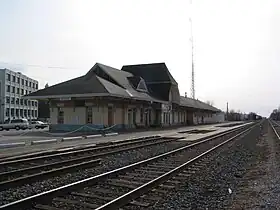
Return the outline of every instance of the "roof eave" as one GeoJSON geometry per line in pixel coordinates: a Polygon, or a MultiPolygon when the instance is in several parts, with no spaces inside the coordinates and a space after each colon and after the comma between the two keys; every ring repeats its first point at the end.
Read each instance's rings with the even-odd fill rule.
{"type": "Polygon", "coordinates": [[[57,95],[49,95],[33,96],[28,96],[30,95],[23,96],[23,98],[28,99],[53,99],[68,98],[72,98],[87,97],[104,96],[112,96],[124,98],[131,98],[128,96],[120,95],[116,94],[104,93],[88,93],[84,94],[73,94],[57,95]]]}

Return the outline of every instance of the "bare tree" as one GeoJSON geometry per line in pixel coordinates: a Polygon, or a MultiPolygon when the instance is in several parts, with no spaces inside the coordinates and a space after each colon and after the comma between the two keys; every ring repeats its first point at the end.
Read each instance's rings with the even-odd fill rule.
{"type": "Polygon", "coordinates": [[[206,103],[207,104],[211,106],[214,106],[214,102],[209,100],[207,100],[206,103]]]}
{"type": "Polygon", "coordinates": [[[49,87],[48,83],[46,83],[45,88],[48,88],[49,87]]]}

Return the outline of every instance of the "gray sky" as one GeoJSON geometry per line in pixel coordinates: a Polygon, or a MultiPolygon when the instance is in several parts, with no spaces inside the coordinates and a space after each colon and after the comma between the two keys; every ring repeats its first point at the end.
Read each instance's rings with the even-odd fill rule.
{"type": "Polygon", "coordinates": [[[47,81],[50,85],[85,74],[96,61],[119,69],[123,65],[156,62],[165,62],[178,83],[181,95],[186,91],[190,97],[191,77],[191,56],[189,15],[193,13],[193,29],[195,49],[196,93],[197,98],[204,101],[209,100],[213,101],[216,107],[225,110],[227,100],[230,108],[244,112],[254,111],[265,116],[269,115],[272,110],[280,104],[280,90],[278,83],[280,76],[279,66],[280,44],[280,0],[193,0],[192,10],[188,0],[62,0],[0,0],[0,67],[10,67],[22,71],[29,76],[38,79],[42,88],[47,81]],[[64,68],[49,68],[58,66],[64,68]]]}

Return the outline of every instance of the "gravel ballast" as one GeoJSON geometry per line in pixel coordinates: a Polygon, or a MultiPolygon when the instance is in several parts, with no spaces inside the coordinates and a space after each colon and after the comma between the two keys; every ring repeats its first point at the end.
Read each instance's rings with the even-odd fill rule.
{"type": "Polygon", "coordinates": [[[258,163],[259,159],[263,157],[262,153],[263,148],[259,146],[259,143],[263,141],[263,133],[267,131],[268,127],[267,121],[263,126],[256,126],[253,131],[246,135],[245,138],[241,138],[226,145],[222,149],[206,158],[202,161],[207,163],[208,167],[195,172],[192,176],[188,178],[174,191],[162,198],[157,203],[150,207],[150,209],[225,209],[229,209],[233,207],[234,199],[238,194],[238,190],[242,185],[244,188],[244,182],[243,177],[245,177],[248,171],[258,163]]]}
{"type": "Polygon", "coordinates": [[[183,146],[190,143],[186,141],[174,142],[176,141],[142,148],[130,151],[123,152],[102,158],[101,165],[93,168],[78,170],[74,173],[68,173],[48,179],[30,184],[28,184],[15,188],[6,190],[0,192],[0,206],[14,201],[20,199],[51,189],[67,184],[86,178],[118,168],[132,163],[141,160],[160,154],[164,153],[183,146]]]}

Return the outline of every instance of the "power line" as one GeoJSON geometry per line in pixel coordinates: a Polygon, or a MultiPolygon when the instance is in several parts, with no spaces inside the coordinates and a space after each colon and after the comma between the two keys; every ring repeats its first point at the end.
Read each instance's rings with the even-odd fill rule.
{"type": "Polygon", "coordinates": [[[35,64],[28,64],[14,63],[4,62],[0,61],[0,64],[3,64],[17,66],[26,66],[38,68],[42,68],[57,69],[82,69],[80,68],[69,67],[57,66],[46,66],[35,64]]]}

